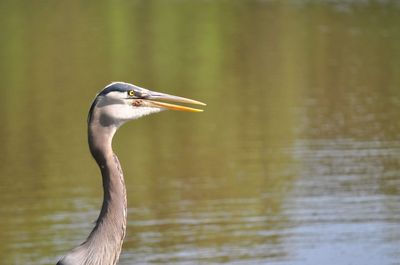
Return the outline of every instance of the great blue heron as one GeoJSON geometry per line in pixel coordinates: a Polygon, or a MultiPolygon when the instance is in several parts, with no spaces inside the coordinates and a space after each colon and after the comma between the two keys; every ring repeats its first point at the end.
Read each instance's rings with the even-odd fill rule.
{"type": "Polygon", "coordinates": [[[160,100],[205,105],[201,102],[185,98],[152,91],[131,84],[120,82],[114,82],[104,88],[96,97],[91,106],[88,117],[88,139],[90,152],[100,168],[102,175],[104,194],[102,207],[98,218],[93,229],[86,240],[80,245],[73,249],[59,261],[56,265],[115,265],[118,261],[126,230],[127,208],[126,191],[123,174],[117,157],[112,150],[112,139],[117,129],[126,122],[153,113],[168,109],[184,111],[199,112],[203,110],[158,101],[154,100],[160,100]]]}

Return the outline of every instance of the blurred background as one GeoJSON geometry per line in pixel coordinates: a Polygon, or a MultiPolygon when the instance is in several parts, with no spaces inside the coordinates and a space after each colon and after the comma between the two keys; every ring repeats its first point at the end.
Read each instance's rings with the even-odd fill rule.
{"type": "Polygon", "coordinates": [[[87,149],[86,122],[88,109],[96,93],[111,81],[125,81],[154,90],[196,99],[207,103],[206,112],[199,114],[165,112],[123,125],[114,140],[114,147],[124,169],[128,193],[128,230],[119,264],[273,264],[277,265],[398,264],[400,257],[400,7],[399,1],[306,1],[201,0],[107,1],[4,1],[0,2],[0,147],[0,264],[55,264],[62,255],[85,239],[98,215],[102,200],[101,177],[87,149]]]}

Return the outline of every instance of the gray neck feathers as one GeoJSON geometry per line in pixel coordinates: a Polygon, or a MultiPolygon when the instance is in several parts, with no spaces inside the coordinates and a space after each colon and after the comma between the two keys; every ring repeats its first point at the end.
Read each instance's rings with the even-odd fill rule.
{"type": "Polygon", "coordinates": [[[120,164],[117,157],[113,152],[111,145],[113,136],[118,128],[114,125],[104,126],[101,121],[102,117],[94,108],[88,127],[88,137],[90,150],[93,156],[100,168],[102,176],[104,194],[102,208],[94,228],[84,243],[74,249],[57,264],[64,265],[115,265],[118,261],[122,245],[126,230],[127,206],[126,191],[123,174],[120,164]]]}
{"type": "Polygon", "coordinates": [[[103,264],[116,264],[119,257],[126,229],[126,219],[127,207],[126,192],[123,174],[120,164],[117,157],[112,150],[112,139],[117,129],[112,123],[104,124],[104,118],[98,113],[94,112],[88,129],[88,133],[90,150],[100,168],[102,176],[104,192],[103,205],[95,227],[84,244],[87,244],[89,249],[94,252],[93,255],[104,255],[103,259],[110,263],[103,264]]]}

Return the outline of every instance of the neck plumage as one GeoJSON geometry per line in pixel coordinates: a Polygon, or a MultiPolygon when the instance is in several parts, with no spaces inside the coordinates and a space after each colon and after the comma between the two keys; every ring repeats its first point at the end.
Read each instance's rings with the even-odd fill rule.
{"type": "Polygon", "coordinates": [[[112,125],[108,126],[102,125],[99,118],[95,114],[90,121],[88,130],[89,148],[100,169],[102,176],[104,192],[103,204],[95,226],[85,242],[75,248],[60,260],[56,265],[115,265],[118,261],[122,246],[126,230],[127,208],[126,190],[122,171],[117,156],[113,153],[111,144],[113,136],[116,131],[117,127],[112,125]]]}
{"type": "Polygon", "coordinates": [[[117,157],[113,152],[111,142],[117,127],[112,126],[104,127],[96,121],[92,121],[88,128],[89,148],[101,171],[103,184],[104,194],[102,208],[94,228],[84,244],[91,253],[92,251],[94,256],[101,256],[101,264],[117,264],[126,230],[127,206],[126,191],[123,174],[120,164],[117,157]]]}

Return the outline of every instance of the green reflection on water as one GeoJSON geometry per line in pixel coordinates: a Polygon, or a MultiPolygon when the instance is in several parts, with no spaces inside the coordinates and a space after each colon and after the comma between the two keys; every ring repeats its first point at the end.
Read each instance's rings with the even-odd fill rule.
{"type": "MultiPolygon", "coordinates": [[[[287,202],[297,199],[297,190],[310,175],[337,177],[348,172],[361,175],[366,188],[356,193],[368,197],[372,190],[382,195],[384,230],[400,218],[391,198],[399,198],[398,166],[400,54],[399,8],[395,2],[359,4],[345,1],[334,4],[313,2],[203,1],[144,1],[50,2],[2,1],[0,5],[0,43],[1,117],[0,138],[2,149],[0,156],[0,239],[0,259],[6,264],[54,264],[58,256],[84,239],[97,215],[101,197],[100,178],[86,147],[86,114],[91,101],[99,89],[111,81],[122,80],[157,90],[201,100],[209,104],[203,114],[164,113],[136,121],[123,127],[117,135],[113,145],[124,167],[129,197],[129,227],[121,263],[142,262],[177,263],[185,261],[192,264],[242,261],[246,264],[261,262],[294,261],[303,246],[287,243],[293,226],[301,227],[287,202]],[[371,156],[382,171],[353,171],[359,161],[370,162],[371,158],[350,151],[353,161],[348,163],[319,154],[336,142],[345,149],[377,149],[388,151],[371,156]],[[323,171],[324,167],[333,168],[339,164],[341,170],[323,171]]],[[[351,179],[340,188],[349,192],[360,183],[351,179]]],[[[382,260],[388,264],[400,255],[397,251],[382,260]]],[[[398,244],[398,239],[388,236],[388,247],[398,244]]],[[[361,258],[356,263],[368,264],[361,258]]],[[[322,188],[323,195],[330,190],[322,188]]]]}

